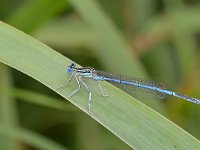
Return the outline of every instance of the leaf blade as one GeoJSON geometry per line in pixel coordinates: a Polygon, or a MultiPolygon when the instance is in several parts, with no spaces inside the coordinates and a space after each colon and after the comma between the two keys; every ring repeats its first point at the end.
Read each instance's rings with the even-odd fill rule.
{"type": "MultiPolygon", "coordinates": [[[[200,144],[199,141],[183,130],[159,114],[123,92],[107,83],[102,83],[105,88],[109,91],[109,97],[107,98],[100,96],[96,94],[98,89],[96,85],[92,81],[88,81],[88,84],[93,91],[92,111],[91,116],[108,129],[133,148],[140,149],[173,149],[177,148],[182,149],[195,149],[200,148],[200,144]]],[[[42,83],[61,95],[66,98],[68,94],[76,88],[75,83],[63,89],[57,90],[59,86],[66,82],[65,70],[69,62],[70,61],[63,56],[45,45],[25,34],[1,22],[0,25],[0,61],[28,75],[42,83]]],[[[88,114],[88,102],[87,104],[88,93],[83,89],[75,96],[68,100],[88,114]]]]}

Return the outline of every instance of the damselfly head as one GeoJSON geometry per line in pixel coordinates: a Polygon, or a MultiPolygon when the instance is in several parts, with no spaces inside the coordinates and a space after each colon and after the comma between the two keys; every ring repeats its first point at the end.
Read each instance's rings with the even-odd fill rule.
{"type": "Polygon", "coordinates": [[[66,71],[68,74],[72,72],[76,65],[74,62],[71,62],[66,70],[66,71]]]}

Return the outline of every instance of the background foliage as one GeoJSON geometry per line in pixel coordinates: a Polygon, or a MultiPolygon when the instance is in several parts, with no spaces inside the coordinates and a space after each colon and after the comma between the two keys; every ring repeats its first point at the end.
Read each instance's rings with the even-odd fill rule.
{"type": "MultiPolygon", "coordinates": [[[[198,1],[192,0],[179,0],[175,1],[167,0],[109,0],[101,0],[97,1],[87,0],[81,2],[81,0],[60,0],[56,1],[50,0],[9,0],[1,2],[0,8],[0,16],[3,21],[27,33],[60,52],[83,66],[92,66],[99,69],[119,74],[131,75],[137,77],[161,81],[167,84],[169,88],[200,99],[200,68],[199,53],[200,5],[198,1]]],[[[62,98],[38,82],[17,71],[0,64],[0,83],[2,87],[11,86],[16,90],[14,96],[6,96],[1,93],[0,109],[1,121],[14,126],[19,125],[31,131],[37,132],[70,149],[130,149],[128,146],[97,123],[66,101],[65,102],[66,107],[63,110],[49,107],[47,103],[40,104],[40,99],[46,99],[49,101],[62,98]],[[34,101],[38,100],[38,104],[29,103],[31,98],[34,101]]],[[[200,112],[199,107],[187,102],[171,97],[170,97],[161,102],[153,101],[142,101],[147,105],[155,109],[180,126],[200,140],[200,112]]],[[[0,138],[1,143],[10,142],[9,144],[2,144],[0,149],[12,149],[12,146],[17,149],[33,149],[33,146],[18,142],[11,139],[0,138]]],[[[25,131],[25,136],[29,137],[34,135],[25,131]]]]}

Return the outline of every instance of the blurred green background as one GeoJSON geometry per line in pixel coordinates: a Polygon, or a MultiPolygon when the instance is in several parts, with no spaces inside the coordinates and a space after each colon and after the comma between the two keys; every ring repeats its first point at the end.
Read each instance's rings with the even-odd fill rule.
{"type": "MultiPolygon", "coordinates": [[[[0,19],[32,36],[83,66],[91,66],[100,70],[104,70],[118,74],[130,75],[146,79],[154,80],[163,82],[172,90],[200,99],[200,27],[200,1],[196,0],[178,0],[174,1],[170,0],[95,0],[60,0],[56,1],[52,0],[2,0],[0,4],[0,19]]],[[[130,147],[120,140],[110,132],[70,103],[35,80],[20,72],[0,64],[0,86],[5,87],[12,87],[14,92],[11,94],[0,93],[0,116],[1,124],[19,126],[41,135],[69,149],[79,149],[83,150],[96,149],[106,150],[119,149],[130,149],[130,147]],[[45,105],[40,101],[50,101],[55,102],[55,105],[64,105],[63,109],[45,105]]],[[[162,101],[142,101],[146,104],[155,109],[191,134],[198,139],[200,139],[200,110],[199,106],[184,101],[173,97],[170,97],[162,101]]],[[[17,141],[5,136],[0,136],[0,149],[39,149],[22,141],[17,141]]]]}

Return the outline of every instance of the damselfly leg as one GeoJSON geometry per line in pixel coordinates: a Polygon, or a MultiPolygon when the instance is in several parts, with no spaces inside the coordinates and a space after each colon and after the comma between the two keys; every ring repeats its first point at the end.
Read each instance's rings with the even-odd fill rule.
{"type": "Polygon", "coordinates": [[[96,81],[99,88],[102,94],[102,95],[106,97],[106,96],[110,96],[107,94],[105,94],[103,89],[98,81],[96,81]]]}

